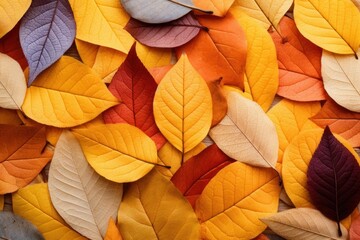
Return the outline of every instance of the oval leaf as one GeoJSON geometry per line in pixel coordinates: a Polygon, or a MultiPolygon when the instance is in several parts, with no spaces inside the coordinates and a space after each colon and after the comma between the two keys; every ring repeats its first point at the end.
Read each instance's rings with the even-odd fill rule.
{"type": "Polygon", "coordinates": [[[166,179],[154,170],[143,178],[136,182],[131,184],[125,194],[118,213],[118,225],[122,234],[125,239],[131,239],[135,240],[139,239],[156,239],[163,240],[172,239],[176,240],[191,239],[199,239],[200,226],[195,214],[189,203],[182,196],[169,180],[166,179]]]}
{"type": "Polygon", "coordinates": [[[174,146],[183,153],[190,151],[204,139],[208,133],[211,124],[212,116],[212,102],[211,95],[206,83],[193,67],[190,63],[186,55],[183,55],[176,64],[166,75],[159,85],[156,91],[153,104],[155,119],[157,125],[162,133],[168,140],[174,146]]]}
{"type": "Polygon", "coordinates": [[[26,89],[26,84],[25,77],[19,64],[13,59],[7,55],[0,53],[0,107],[10,109],[20,109],[25,97],[26,89]]]}
{"type": "Polygon", "coordinates": [[[72,131],[78,139],[88,162],[100,175],[112,181],[121,183],[135,181],[147,174],[154,166],[157,161],[157,152],[155,144],[147,135],[137,128],[128,124],[110,124],[104,125],[95,126],[83,129],[73,129],[72,131]]]}
{"type": "Polygon", "coordinates": [[[96,173],[87,162],[80,145],[76,138],[69,131],[64,131],[60,137],[56,146],[53,159],[50,166],[48,187],[52,203],[57,211],[69,225],[78,232],[90,239],[101,239],[106,233],[109,217],[116,218],[116,213],[120,204],[122,196],[122,185],[107,180],[96,173]],[[76,211],[69,211],[69,209],[76,209],[76,211]]]}
{"type": "Polygon", "coordinates": [[[32,1],[30,0],[3,0],[1,1],[0,2],[0,14],[1,18],[0,33],[0,38],[1,38],[14,27],[17,23],[23,16],[30,6],[32,1]]]}
{"type": "Polygon", "coordinates": [[[40,123],[57,127],[70,127],[82,124],[93,119],[103,111],[112,106],[118,104],[118,100],[107,90],[106,86],[101,80],[90,68],[78,61],[70,57],[64,56],[50,68],[43,72],[27,91],[24,103],[22,109],[27,116],[40,123]]]}
{"type": "Polygon", "coordinates": [[[235,92],[230,92],[227,97],[228,107],[228,112],[226,117],[216,126],[210,130],[209,135],[224,153],[235,160],[250,164],[250,165],[275,168],[278,156],[278,139],[274,125],[266,115],[258,104],[241,96],[235,92]]]}
{"type": "Polygon", "coordinates": [[[277,211],[280,191],[277,175],[275,171],[271,169],[259,168],[252,167],[242,163],[238,162],[229,165],[222,169],[207,185],[196,203],[196,212],[201,222],[202,228],[202,239],[225,239],[231,236],[236,239],[250,239],[255,237],[261,233],[267,227],[258,219],[268,216],[277,211]]]}
{"type": "Polygon", "coordinates": [[[343,237],[338,237],[337,228],[337,223],[328,219],[317,210],[308,208],[296,208],[281,212],[266,218],[260,219],[265,223],[277,234],[281,236],[286,239],[293,240],[300,240],[315,239],[319,240],[338,239],[347,239],[348,233],[345,227],[341,225],[341,229],[343,233],[343,237]]]}
{"type": "Polygon", "coordinates": [[[19,33],[21,45],[29,65],[29,75],[28,86],[30,86],[37,76],[56,61],[69,49],[73,42],[75,37],[75,28],[76,28],[73,14],[68,1],[66,0],[39,0],[37,1],[33,1],[29,9],[24,16],[21,23],[19,33]]]}
{"type": "Polygon", "coordinates": [[[347,54],[356,53],[360,44],[360,12],[352,2],[348,0],[330,0],[326,1],[316,0],[295,0],[294,15],[296,24],[303,36],[307,38],[315,44],[328,51],[341,54],[347,54]]]}

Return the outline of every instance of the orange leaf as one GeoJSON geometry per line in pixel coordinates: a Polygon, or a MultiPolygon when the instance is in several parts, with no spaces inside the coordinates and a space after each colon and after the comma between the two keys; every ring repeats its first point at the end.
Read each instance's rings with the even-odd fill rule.
{"type": "Polygon", "coordinates": [[[22,122],[18,115],[16,110],[1,108],[0,109],[0,124],[5,124],[18,125],[22,124],[22,122]]]}
{"type": "Polygon", "coordinates": [[[111,218],[110,218],[107,231],[105,236],[104,240],[122,240],[122,237],[119,230],[116,225],[115,221],[111,218]]]}
{"type": "Polygon", "coordinates": [[[253,239],[254,240],[269,240],[269,239],[266,235],[262,234],[260,234],[260,235],[253,239]]]}
{"type": "Polygon", "coordinates": [[[193,40],[176,50],[178,58],[184,52],[186,53],[191,63],[194,67],[207,82],[212,81],[216,81],[222,77],[224,84],[234,85],[244,89],[244,72],[245,68],[247,47],[245,34],[236,20],[229,12],[225,17],[219,19],[211,16],[204,16],[197,18],[201,24],[209,29],[208,31],[202,30],[193,40]]]}
{"type": "Polygon", "coordinates": [[[360,239],[360,217],[357,217],[352,223],[350,229],[350,240],[356,240],[360,239]]]}
{"type": "Polygon", "coordinates": [[[212,127],[218,124],[225,116],[227,112],[228,108],[226,97],[223,88],[223,83],[221,79],[220,79],[216,81],[207,82],[207,84],[210,90],[212,96],[213,112],[212,124],[211,125],[212,127]]]}

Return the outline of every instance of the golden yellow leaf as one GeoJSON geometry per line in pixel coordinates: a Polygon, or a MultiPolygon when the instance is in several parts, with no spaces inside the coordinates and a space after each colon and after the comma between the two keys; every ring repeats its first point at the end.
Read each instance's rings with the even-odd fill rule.
{"type": "Polygon", "coordinates": [[[130,18],[121,5],[119,1],[79,0],[69,0],[69,2],[73,11],[76,24],[76,38],[88,42],[98,45],[115,49],[124,53],[127,53],[130,49],[134,41],[131,35],[125,30],[123,28],[130,18]]]}
{"type": "Polygon", "coordinates": [[[170,143],[183,153],[188,152],[201,142],[205,138],[209,131],[212,119],[212,102],[211,95],[206,83],[193,67],[190,63],[186,55],[184,53],[176,64],[166,75],[159,84],[155,94],[153,106],[154,106],[154,114],[156,123],[163,135],[167,138],[170,143]]]}
{"type": "Polygon", "coordinates": [[[350,0],[329,0],[325,1],[321,0],[295,0],[294,14],[296,25],[301,33],[303,35],[315,44],[328,51],[341,54],[348,54],[355,53],[359,47],[360,43],[360,12],[350,0]]]}
{"type": "Polygon", "coordinates": [[[310,102],[306,103],[300,102],[296,102],[289,100],[283,99],[272,108],[268,111],[267,115],[275,125],[279,141],[278,162],[282,162],[283,154],[286,148],[294,137],[296,137],[303,128],[303,127],[310,117],[314,116],[318,112],[319,112],[321,107],[319,102],[310,102]]]}
{"type": "Polygon", "coordinates": [[[13,28],[29,8],[32,1],[30,0],[1,0],[0,3],[0,14],[1,18],[0,25],[0,38],[2,37],[13,28]]]}
{"type": "Polygon", "coordinates": [[[122,240],[122,237],[119,231],[119,230],[116,225],[115,221],[111,218],[110,218],[107,231],[105,236],[104,240],[122,240]]]}
{"type": "Polygon", "coordinates": [[[244,79],[244,91],[243,91],[239,88],[232,86],[224,85],[224,89],[226,92],[227,95],[230,91],[235,92],[239,94],[247,99],[252,100],[253,102],[253,97],[250,92],[250,87],[246,77],[244,79]]]}
{"type": "Polygon", "coordinates": [[[36,226],[40,232],[44,235],[45,239],[50,239],[67,240],[72,239],[81,240],[86,239],[70,228],[65,222],[58,214],[52,204],[50,198],[48,190],[47,184],[43,183],[29,186],[21,189],[17,192],[13,194],[13,209],[14,213],[26,219],[36,226]]]}
{"type": "Polygon", "coordinates": [[[95,126],[83,129],[73,129],[72,131],[79,141],[87,160],[97,173],[106,178],[112,181],[121,183],[135,181],[147,174],[154,166],[157,161],[157,151],[155,143],[144,133],[140,129],[128,124],[109,124],[105,125],[95,126]]]}
{"type": "Polygon", "coordinates": [[[90,68],[78,61],[70,57],[63,56],[60,60],[42,73],[27,90],[25,99],[22,108],[25,114],[32,119],[40,123],[57,127],[72,127],[89,121],[97,116],[106,109],[119,103],[116,97],[111,94],[104,83],[101,80],[90,68]]]}
{"type": "Polygon", "coordinates": [[[222,169],[208,184],[203,191],[196,204],[196,212],[201,222],[202,230],[202,239],[229,239],[230,235],[234,239],[250,239],[255,237],[265,230],[266,226],[259,219],[270,215],[277,212],[280,192],[279,181],[277,173],[273,169],[259,168],[253,167],[239,162],[235,162],[222,169]]]}
{"type": "Polygon", "coordinates": [[[147,69],[158,67],[166,66],[170,64],[172,59],[172,50],[170,49],[166,49],[154,48],[146,46],[138,42],[136,44],[136,52],[139,58],[147,69]]]}
{"type": "Polygon", "coordinates": [[[225,16],[231,6],[234,2],[234,0],[210,0],[206,1],[202,0],[193,0],[194,5],[199,8],[202,9],[213,12],[213,15],[223,17],[221,16],[225,16]]]}
{"type": "Polygon", "coordinates": [[[147,239],[172,240],[199,239],[200,231],[200,225],[190,204],[181,194],[171,182],[162,176],[155,170],[154,170],[138,181],[130,184],[124,196],[118,212],[118,225],[124,239],[140,240],[147,239]]]}

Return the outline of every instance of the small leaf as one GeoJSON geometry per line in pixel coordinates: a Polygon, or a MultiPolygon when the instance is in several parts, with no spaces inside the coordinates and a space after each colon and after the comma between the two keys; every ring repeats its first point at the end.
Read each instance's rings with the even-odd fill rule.
{"type": "Polygon", "coordinates": [[[352,221],[349,234],[350,236],[350,240],[353,240],[360,239],[360,218],[359,216],[353,221],[352,221]]]}
{"type": "Polygon", "coordinates": [[[69,4],[67,0],[37,0],[32,2],[31,6],[24,16],[21,23],[19,33],[21,45],[29,65],[29,75],[28,86],[30,86],[37,76],[44,70],[50,66],[56,61],[69,49],[73,42],[75,37],[75,24],[74,17],[69,4]]]}
{"type": "Polygon", "coordinates": [[[337,228],[337,223],[328,219],[317,210],[308,208],[294,208],[271,216],[266,218],[260,219],[265,223],[277,234],[281,236],[286,239],[293,240],[300,240],[315,239],[319,240],[336,239],[347,239],[348,232],[345,227],[341,225],[341,229],[344,235],[340,238],[338,237],[337,228]]]}
{"type": "Polygon", "coordinates": [[[190,205],[177,189],[173,185],[172,183],[163,177],[154,170],[138,181],[131,184],[125,194],[118,213],[118,225],[124,239],[131,239],[135,240],[139,239],[155,239],[164,240],[171,239],[175,240],[192,239],[199,239],[200,227],[199,223],[193,210],[190,205]]]}
{"type": "Polygon", "coordinates": [[[157,152],[155,144],[147,135],[137,128],[128,124],[111,124],[95,126],[83,129],[73,129],[72,131],[79,141],[87,160],[97,173],[110,180],[118,183],[135,181],[147,174],[154,166],[157,161],[157,152]]]}
{"type": "Polygon", "coordinates": [[[13,28],[23,16],[29,8],[32,1],[30,0],[4,0],[0,1],[0,11],[1,21],[0,34],[0,38],[1,38],[13,28]]]}
{"type": "Polygon", "coordinates": [[[26,90],[26,84],[25,77],[19,64],[13,59],[7,55],[0,53],[0,107],[10,109],[20,109],[24,101],[26,90]]]}
{"type": "Polygon", "coordinates": [[[76,138],[69,131],[64,131],[61,136],[56,146],[53,159],[50,166],[48,187],[52,203],[57,211],[73,229],[90,239],[101,239],[106,233],[109,217],[116,218],[116,212],[120,204],[122,196],[122,185],[106,180],[95,172],[87,162],[80,145],[76,138]],[[69,209],[77,209],[73,211],[69,211],[69,209]]]}
{"type": "Polygon", "coordinates": [[[119,231],[119,230],[116,225],[115,221],[111,218],[110,219],[108,223],[108,226],[106,234],[104,238],[104,240],[122,240],[122,237],[119,231]]]}
{"type": "Polygon", "coordinates": [[[218,79],[220,80],[207,82],[208,87],[210,91],[212,98],[212,110],[213,114],[211,126],[212,127],[218,124],[226,115],[228,109],[227,102],[224,89],[223,88],[223,84],[222,79],[218,79]]]}
{"type": "Polygon", "coordinates": [[[202,9],[211,10],[213,15],[222,17],[226,16],[227,12],[234,2],[234,0],[211,0],[207,1],[199,0],[193,0],[194,5],[199,8],[202,9]]]}

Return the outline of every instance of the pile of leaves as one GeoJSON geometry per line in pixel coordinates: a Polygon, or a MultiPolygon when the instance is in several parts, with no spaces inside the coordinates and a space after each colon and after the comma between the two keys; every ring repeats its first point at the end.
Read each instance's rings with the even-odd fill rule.
{"type": "Polygon", "coordinates": [[[359,0],[180,0],[0,0],[0,210],[4,205],[4,199],[13,199],[10,207],[18,217],[6,212],[0,213],[0,238],[7,239],[30,235],[24,229],[32,232],[33,239],[42,239],[37,230],[47,239],[267,239],[271,237],[293,239],[360,239],[359,203],[360,199],[360,158],[354,148],[360,147],[360,21],[359,0]]]}

